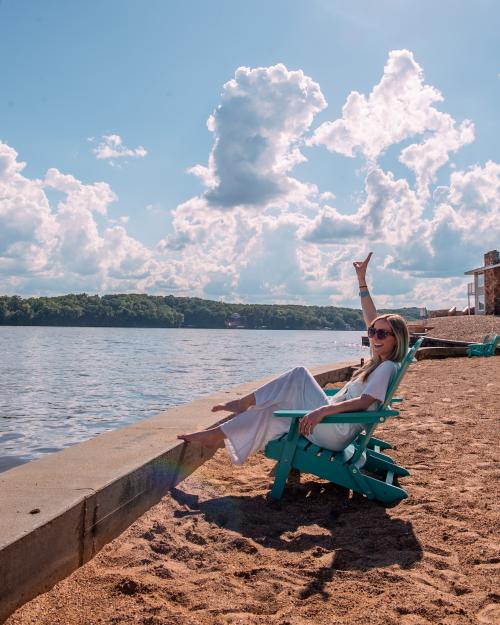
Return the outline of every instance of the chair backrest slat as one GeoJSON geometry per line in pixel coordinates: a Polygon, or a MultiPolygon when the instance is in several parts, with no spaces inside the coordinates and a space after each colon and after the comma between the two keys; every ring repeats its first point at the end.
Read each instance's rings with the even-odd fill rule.
{"type": "Polygon", "coordinates": [[[408,367],[414,359],[415,354],[419,348],[425,337],[421,337],[416,342],[399,365],[396,373],[388,388],[385,400],[381,408],[387,408],[390,404],[394,394],[400,383],[408,367]]]}
{"type": "Polygon", "coordinates": [[[497,346],[500,341],[500,336],[498,335],[494,335],[491,341],[487,347],[487,355],[495,355],[496,350],[497,346]]]}
{"type": "MultiPolygon", "coordinates": [[[[417,340],[412,348],[408,352],[406,356],[398,367],[397,371],[388,388],[385,400],[382,406],[383,409],[389,408],[393,396],[408,367],[414,359],[415,354],[419,348],[425,337],[422,337],[417,340]]],[[[355,445],[356,450],[350,461],[352,462],[356,462],[366,448],[370,439],[378,424],[374,423],[366,428],[364,434],[360,435],[355,445]]]]}

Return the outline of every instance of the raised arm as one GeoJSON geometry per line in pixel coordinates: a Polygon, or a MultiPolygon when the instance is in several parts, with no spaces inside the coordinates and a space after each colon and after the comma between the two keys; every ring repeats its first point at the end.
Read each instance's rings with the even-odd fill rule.
{"type": "Polygon", "coordinates": [[[364,261],[355,261],[353,265],[356,271],[360,290],[360,295],[363,314],[366,325],[368,328],[377,316],[377,312],[371,296],[370,296],[366,279],[366,275],[367,267],[372,255],[371,251],[364,261]]]}

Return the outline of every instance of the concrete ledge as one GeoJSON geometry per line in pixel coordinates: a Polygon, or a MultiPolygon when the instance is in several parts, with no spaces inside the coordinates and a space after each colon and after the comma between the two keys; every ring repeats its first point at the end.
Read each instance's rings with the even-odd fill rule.
{"type": "MultiPolygon", "coordinates": [[[[212,456],[204,450],[179,442],[175,436],[182,432],[211,427],[228,419],[216,419],[210,409],[213,404],[247,394],[266,381],[271,377],[208,396],[185,405],[173,407],[152,418],[99,436],[91,440],[0,474],[1,507],[0,512],[0,623],[21,605],[50,588],[93,557],[104,545],[116,537],[175,486],[212,456]]],[[[311,368],[311,372],[322,386],[349,379],[357,362],[351,361],[311,368]]]]}

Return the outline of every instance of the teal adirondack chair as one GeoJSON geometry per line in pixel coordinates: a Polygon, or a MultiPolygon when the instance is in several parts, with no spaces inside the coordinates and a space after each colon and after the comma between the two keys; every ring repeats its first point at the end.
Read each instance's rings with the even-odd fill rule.
{"type": "Polygon", "coordinates": [[[491,356],[495,355],[497,346],[500,340],[500,336],[494,335],[490,342],[488,334],[484,339],[482,343],[470,344],[466,350],[468,357],[475,356],[491,356]]]}
{"type": "Polygon", "coordinates": [[[466,351],[466,352],[469,357],[473,355],[482,355],[482,351],[485,346],[489,343],[489,335],[486,335],[483,340],[482,343],[470,343],[466,351]],[[475,354],[473,352],[479,352],[475,354]]]}
{"type": "Polygon", "coordinates": [[[291,469],[312,474],[386,504],[394,503],[408,497],[407,492],[395,483],[395,478],[410,475],[406,469],[396,464],[391,457],[381,451],[392,447],[390,444],[373,437],[373,433],[377,426],[391,417],[398,416],[399,412],[390,407],[395,392],[423,339],[419,338],[415,343],[399,367],[397,372],[389,386],[384,403],[379,410],[338,414],[325,418],[321,423],[357,423],[366,424],[365,430],[340,452],[336,452],[316,446],[306,438],[300,435],[298,430],[299,420],[309,411],[299,410],[281,410],[274,413],[275,418],[291,418],[292,422],[288,433],[268,443],[264,452],[266,457],[277,460],[274,484],[270,493],[271,498],[277,500],[281,498],[291,469]]]}

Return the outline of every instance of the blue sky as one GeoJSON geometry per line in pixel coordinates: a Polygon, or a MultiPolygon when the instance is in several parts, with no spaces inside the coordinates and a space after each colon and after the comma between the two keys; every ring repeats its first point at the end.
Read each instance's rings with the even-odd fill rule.
{"type": "Polygon", "coordinates": [[[481,264],[483,251],[500,248],[499,41],[500,6],[497,2],[363,1],[350,3],[321,0],[215,1],[49,0],[0,0],[0,293],[27,295],[58,294],[72,291],[169,293],[244,301],[357,305],[351,262],[373,249],[373,279],[378,301],[385,305],[460,305],[466,302],[464,271],[481,264]],[[342,109],[351,97],[351,110],[342,109]]]}

